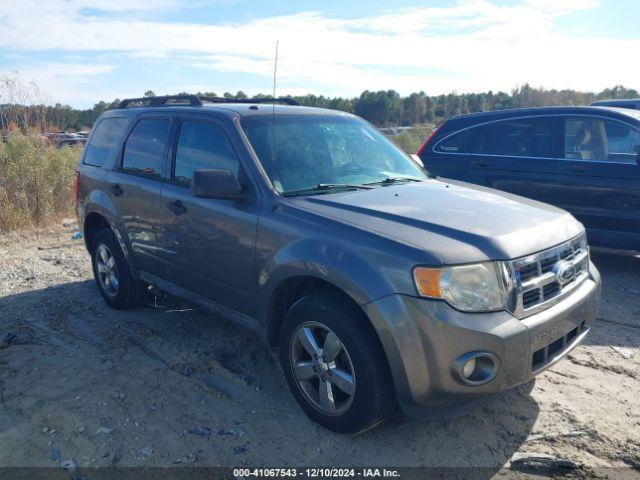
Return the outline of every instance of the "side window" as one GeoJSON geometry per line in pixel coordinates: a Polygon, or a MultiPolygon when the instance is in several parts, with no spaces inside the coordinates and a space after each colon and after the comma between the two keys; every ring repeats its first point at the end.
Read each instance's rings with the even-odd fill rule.
{"type": "Polygon", "coordinates": [[[183,121],[180,130],[175,158],[175,167],[174,178],[176,182],[186,185],[190,185],[194,170],[205,169],[215,169],[228,170],[237,176],[239,169],[239,160],[224,130],[216,124],[200,121],[183,121]]]}
{"type": "Polygon", "coordinates": [[[482,134],[484,130],[484,127],[475,127],[456,133],[441,141],[436,145],[435,150],[436,152],[449,153],[479,153],[481,149],[482,134]]]}
{"type": "Polygon", "coordinates": [[[105,118],[96,126],[90,141],[86,148],[86,152],[83,162],[85,164],[99,167],[103,166],[110,157],[115,154],[117,147],[117,140],[119,139],[128,123],[126,118],[119,117],[113,118],[105,118]]]}
{"type": "Polygon", "coordinates": [[[163,170],[165,148],[167,143],[170,127],[170,119],[142,119],[134,128],[126,142],[124,152],[122,165],[123,169],[129,171],[137,173],[142,173],[154,177],[161,177],[163,170]]]}
{"type": "Polygon", "coordinates": [[[604,161],[619,163],[636,163],[637,156],[640,151],[640,131],[620,122],[591,117],[570,117],[565,120],[564,149],[566,159],[604,161]]]}
{"type": "Polygon", "coordinates": [[[553,119],[548,117],[541,118],[529,118],[495,122],[489,125],[484,148],[484,154],[521,157],[554,157],[553,138],[553,119]]]}

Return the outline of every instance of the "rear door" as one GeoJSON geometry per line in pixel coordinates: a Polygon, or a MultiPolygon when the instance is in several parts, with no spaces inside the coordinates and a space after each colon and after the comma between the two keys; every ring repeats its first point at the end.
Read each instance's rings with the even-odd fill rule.
{"type": "Polygon", "coordinates": [[[637,162],[640,149],[640,129],[636,126],[612,119],[587,115],[563,117],[563,153],[558,170],[559,177],[558,200],[559,205],[569,211],[587,227],[590,243],[617,248],[640,249],[640,166],[637,162]]]}
{"type": "Polygon", "coordinates": [[[472,175],[479,184],[505,191],[547,203],[555,203],[557,156],[559,137],[556,118],[548,117],[532,117],[514,118],[492,122],[485,126],[480,153],[473,155],[470,168],[472,175]]]}
{"type": "Polygon", "coordinates": [[[167,116],[151,116],[139,118],[128,136],[115,169],[109,172],[106,178],[107,186],[106,190],[117,210],[118,231],[123,233],[125,242],[129,247],[132,256],[131,260],[134,267],[158,275],[166,275],[166,269],[159,255],[159,251],[162,245],[161,214],[160,206],[161,190],[167,155],[171,125],[171,118],[167,116]]]}
{"type": "Polygon", "coordinates": [[[224,124],[211,118],[181,116],[173,156],[173,164],[168,181],[163,189],[161,207],[165,240],[163,254],[171,269],[171,281],[188,290],[249,315],[254,305],[253,298],[256,284],[255,263],[255,247],[258,211],[258,196],[250,193],[255,191],[245,172],[240,158],[241,148],[226,131],[224,124]],[[236,176],[249,195],[248,200],[210,199],[193,197],[190,188],[193,172],[199,169],[216,169],[229,170],[236,176]]]}

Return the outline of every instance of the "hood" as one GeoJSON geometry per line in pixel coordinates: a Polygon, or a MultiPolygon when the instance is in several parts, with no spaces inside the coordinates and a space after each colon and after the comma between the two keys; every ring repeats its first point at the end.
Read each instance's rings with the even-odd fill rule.
{"type": "Polygon", "coordinates": [[[289,197],[292,205],[329,218],[428,252],[448,265],[490,260],[503,260],[521,257],[546,249],[573,238],[584,230],[581,224],[564,210],[532,200],[502,192],[461,182],[430,180],[418,183],[410,183],[380,187],[374,189],[342,192],[304,197],[289,197]]]}

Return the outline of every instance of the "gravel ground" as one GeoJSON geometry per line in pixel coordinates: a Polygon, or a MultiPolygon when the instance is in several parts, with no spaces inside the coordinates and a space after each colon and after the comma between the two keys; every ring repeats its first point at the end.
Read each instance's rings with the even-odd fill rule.
{"type": "Polygon", "coordinates": [[[583,345],[531,383],[515,389],[488,406],[466,416],[448,421],[412,421],[397,413],[383,425],[360,436],[340,436],[310,422],[292,398],[273,355],[252,333],[208,314],[162,299],[156,309],[149,306],[125,313],[108,309],[97,292],[82,240],[71,240],[73,227],[0,234],[0,466],[56,466],[61,459],[73,459],[79,468],[110,466],[296,466],[482,466],[497,474],[516,453],[547,453],[577,463],[581,476],[604,476],[609,471],[598,467],[640,467],[640,348],[640,257],[597,252],[592,255],[603,276],[603,298],[598,322],[583,345]]]}

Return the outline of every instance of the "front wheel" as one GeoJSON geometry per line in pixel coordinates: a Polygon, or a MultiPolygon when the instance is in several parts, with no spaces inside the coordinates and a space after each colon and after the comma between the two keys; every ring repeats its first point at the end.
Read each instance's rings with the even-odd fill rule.
{"type": "Polygon", "coordinates": [[[394,389],[385,356],[375,332],[359,308],[336,294],[314,294],[298,302],[286,314],[280,337],[280,354],[283,370],[293,394],[308,416],[329,429],[342,433],[358,433],[371,428],[383,421],[392,412],[395,405],[394,389]]]}

